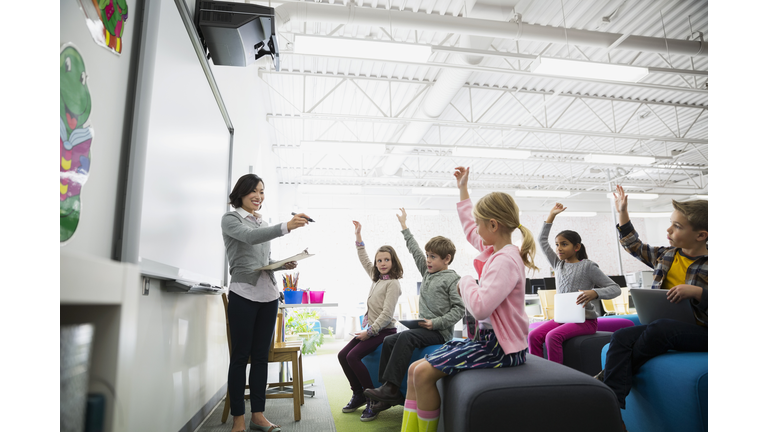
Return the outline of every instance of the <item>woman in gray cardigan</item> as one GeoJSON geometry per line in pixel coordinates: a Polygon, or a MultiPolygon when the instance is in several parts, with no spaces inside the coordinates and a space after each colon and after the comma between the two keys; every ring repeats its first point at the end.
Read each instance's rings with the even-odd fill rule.
{"type": "MultiPolygon", "coordinates": [[[[251,362],[249,380],[251,408],[250,429],[267,432],[281,432],[280,427],[269,422],[264,416],[268,353],[273,335],[278,309],[279,290],[272,270],[260,271],[254,270],[271,263],[270,250],[270,241],[306,225],[310,217],[302,213],[295,215],[290,221],[270,227],[258,212],[264,201],[264,184],[261,178],[253,174],[246,174],[239,179],[229,197],[229,203],[236,209],[223,215],[221,225],[230,271],[229,301],[227,313],[230,325],[231,355],[228,376],[228,384],[233,420],[232,432],[245,432],[245,371],[250,356],[251,362]]],[[[282,269],[296,269],[296,261],[284,265],[282,269]]]]}

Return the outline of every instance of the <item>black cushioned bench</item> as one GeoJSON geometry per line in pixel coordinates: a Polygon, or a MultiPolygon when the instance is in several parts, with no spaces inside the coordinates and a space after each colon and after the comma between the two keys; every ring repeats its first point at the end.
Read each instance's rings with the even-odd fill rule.
{"type": "Polygon", "coordinates": [[[621,430],[621,416],[616,397],[610,388],[592,377],[573,369],[529,354],[525,364],[515,367],[495,369],[469,370],[441,379],[437,383],[442,402],[438,432],[523,431],[550,432],[615,432],[621,430]]]}

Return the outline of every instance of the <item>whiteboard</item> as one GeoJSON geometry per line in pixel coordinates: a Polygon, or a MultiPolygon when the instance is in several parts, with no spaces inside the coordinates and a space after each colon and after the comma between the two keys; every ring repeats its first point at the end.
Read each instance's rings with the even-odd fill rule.
{"type": "Polygon", "coordinates": [[[138,262],[142,274],[167,279],[181,279],[221,286],[226,279],[226,259],[220,224],[222,214],[227,211],[231,146],[234,131],[223,107],[214,95],[219,91],[207,76],[196,52],[184,22],[192,23],[182,0],[175,1],[149,2],[146,7],[140,60],[138,70],[122,246],[122,261],[138,262]]]}

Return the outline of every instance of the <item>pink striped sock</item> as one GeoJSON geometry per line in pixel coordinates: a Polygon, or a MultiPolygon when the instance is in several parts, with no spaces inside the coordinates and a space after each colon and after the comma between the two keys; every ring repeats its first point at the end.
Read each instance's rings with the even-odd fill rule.
{"type": "Polygon", "coordinates": [[[439,408],[435,410],[431,411],[427,411],[423,410],[417,408],[417,415],[422,419],[426,420],[435,419],[439,417],[440,410],[439,408]]]}
{"type": "Polygon", "coordinates": [[[409,409],[415,411],[417,410],[417,404],[416,400],[405,400],[405,406],[404,404],[405,409],[409,409]]]}

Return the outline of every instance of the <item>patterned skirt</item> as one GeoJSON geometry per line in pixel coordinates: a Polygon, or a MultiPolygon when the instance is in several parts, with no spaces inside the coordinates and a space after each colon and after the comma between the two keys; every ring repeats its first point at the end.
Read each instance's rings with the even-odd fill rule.
{"type": "Polygon", "coordinates": [[[450,341],[424,358],[435,368],[451,376],[462,371],[472,369],[495,368],[518,366],[525,362],[528,348],[512,354],[505,354],[497,339],[493,330],[479,330],[474,340],[450,341]]]}

